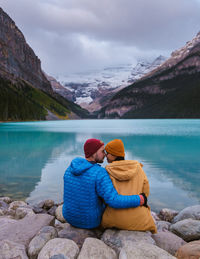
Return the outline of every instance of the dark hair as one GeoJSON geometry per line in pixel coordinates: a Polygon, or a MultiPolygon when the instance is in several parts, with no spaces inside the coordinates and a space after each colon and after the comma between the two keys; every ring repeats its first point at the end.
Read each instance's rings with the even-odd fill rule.
{"type": "Polygon", "coordinates": [[[125,160],[124,157],[119,156],[118,155],[114,161],[118,161],[125,160]]]}

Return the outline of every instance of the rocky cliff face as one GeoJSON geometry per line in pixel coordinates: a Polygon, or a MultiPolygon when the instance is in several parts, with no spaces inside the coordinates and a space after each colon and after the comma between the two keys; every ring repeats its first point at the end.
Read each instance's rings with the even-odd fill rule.
{"type": "Polygon", "coordinates": [[[59,94],[68,100],[73,101],[75,101],[73,95],[73,93],[60,84],[54,77],[50,76],[45,73],[45,75],[47,79],[50,83],[52,87],[52,88],[55,92],[59,94]]]}
{"type": "Polygon", "coordinates": [[[162,64],[128,87],[125,88],[114,95],[109,104],[102,109],[99,113],[99,117],[112,117],[116,118],[120,117],[125,118],[200,118],[200,33],[198,33],[195,38],[188,42],[185,46],[178,50],[174,51],[171,55],[171,57],[162,64]]]}
{"type": "Polygon", "coordinates": [[[192,40],[187,42],[185,46],[176,51],[172,52],[171,57],[168,59],[157,68],[148,74],[143,77],[143,79],[149,77],[153,76],[158,75],[167,70],[169,71],[168,78],[161,78],[161,80],[165,79],[169,79],[181,74],[186,74],[184,73],[191,74],[200,72],[200,58],[199,54],[200,48],[200,31],[192,40]]]}
{"type": "Polygon", "coordinates": [[[40,120],[78,118],[88,117],[89,113],[78,105],[63,97],[56,91],[54,91],[49,81],[41,69],[41,63],[39,59],[31,48],[26,42],[22,32],[17,27],[12,19],[0,8],[0,121],[11,121],[15,120],[19,121],[30,120],[40,120]]]}
{"type": "Polygon", "coordinates": [[[2,8],[0,8],[0,76],[4,78],[12,80],[13,82],[20,78],[30,83],[35,87],[43,90],[47,92],[52,92],[51,86],[49,82],[44,75],[41,69],[41,63],[39,59],[35,54],[31,47],[27,44],[25,39],[22,33],[15,24],[13,20],[4,12],[2,8]]]}

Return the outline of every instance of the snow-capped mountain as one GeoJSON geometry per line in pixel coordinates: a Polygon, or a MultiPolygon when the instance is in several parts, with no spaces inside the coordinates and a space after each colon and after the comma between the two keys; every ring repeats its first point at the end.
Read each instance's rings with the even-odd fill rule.
{"type": "Polygon", "coordinates": [[[145,75],[146,74],[153,70],[163,63],[167,58],[161,55],[160,56],[156,58],[153,62],[142,61],[138,62],[138,63],[133,69],[131,73],[132,79],[131,83],[139,79],[145,75]]]}
{"type": "Polygon", "coordinates": [[[152,62],[144,61],[139,61],[136,66],[129,64],[112,67],[108,67],[101,70],[97,70],[89,71],[86,73],[73,74],[68,76],[59,76],[56,78],[67,90],[71,91],[73,97],[73,101],[78,104],[85,108],[90,109],[90,111],[98,110],[101,106],[99,103],[100,98],[116,92],[129,85],[140,78],[144,75],[157,67],[167,59],[161,55],[152,62]]]}
{"type": "Polygon", "coordinates": [[[188,118],[193,118],[195,119],[200,118],[200,57],[200,31],[192,40],[187,42],[184,46],[177,50],[173,51],[170,57],[160,65],[146,74],[141,78],[128,87],[121,90],[114,94],[98,113],[98,118],[141,118],[188,118]]]}

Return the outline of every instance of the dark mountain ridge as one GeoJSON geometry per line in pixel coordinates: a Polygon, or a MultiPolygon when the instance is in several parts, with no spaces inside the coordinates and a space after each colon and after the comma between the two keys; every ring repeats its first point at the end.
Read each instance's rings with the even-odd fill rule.
{"type": "Polygon", "coordinates": [[[57,119],[78,118],[87,117],[89,113],[78,105],[64,98],[57,93],[53,91],[50,83],[47,79],[41,68],[41,62],[32,49],[27,43],[22,33],[15,24],[13,20],[0,8],[0,121],[25,120],[34,120],[57,119]]]}
{"type": "Polygon", "coordinates": [[[155,69],[131,85],[121,90],[113,96],[109,104],[101,109],[98,115],[99,118],[177,118],[200,118],[200,33],[198,33],[194,39],[190,41],[182,48],[172,53],[171,57],[155,69]]]}
{"type": "Polygon", "coordinates": [[[36,87],[50,93],[53,91],[49,82],[44,75],[41,69],[41,62],[39,58],[35,54],[31,47],[27,44],[25,39],[22,33],[15,24],[13,20],[0,8],[0,53],[1,61],[0,66],[1,64],[0,74],[1,76],[14,82],[20,78],[30,83],[36,87]]]}

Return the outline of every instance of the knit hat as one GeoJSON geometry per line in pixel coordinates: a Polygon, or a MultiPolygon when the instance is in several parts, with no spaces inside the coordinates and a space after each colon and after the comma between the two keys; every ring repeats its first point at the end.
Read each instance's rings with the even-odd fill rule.
{"type": "Polygon", "coordinates": [[[105,144],[100,140],[96,139],[89,139],[85,142],[84,147],[84,151],[86,159],[87,158],[91,156],[98,151],[99,148],[105,144]]]}
{"type": "Polygon", "coordinates": [[[122,141],[123,140],[117,139],[115,139],[113,140],[108,143],[107,144],[105,147],[106,152],[112,155],[117,156],[124,157],[125,155],[124,149],[124,145],[122,141]]]}

